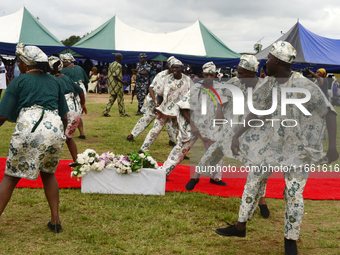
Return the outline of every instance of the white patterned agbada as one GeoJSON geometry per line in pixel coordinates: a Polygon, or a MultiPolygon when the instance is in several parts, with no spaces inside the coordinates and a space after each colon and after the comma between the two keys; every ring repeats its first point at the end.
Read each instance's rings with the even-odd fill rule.
{"type": "MultiPolygon", "coordinates": [[[[253,94],[253,104],[256,109],[261,110],[270,109],[272,102],[272,88],[278,88],[278,101],[276,111],[270,115],[259,117],[263,119],[278,119],[272,128],[271,122],[267,123],[260,128],[251,128],[245,132],[240,140],[240,148],[244,157],[253,165],[262,166],[259,171],[250,171],[245,185],[240,208],[238,221],[243,222],[252,219],[260,197],[266,185],[268,179],[273,171],[263,169],[264,166],[283,166],[292,167],[296,166],[297,170],[284,171],[285,184],[284,195],[286,202],[284,222],[285,225],[284,234],[285,239],[297,240],[299,236],[304,208],[303,195],[303,191],[309,175],[308,169],[304,168],[305,165],[318,164],[327,162],[321,143],[326,126],[325,118],[329,111],[335,111],[320,89],[314,84],[299,73],[293,72],[287,83],[279,84],[274,77],[267,77],[259,86],[253,94]],[[281,89],[286,87],[299,88],[304,88],[311,92],[311,99],[302,105],[313,115],[307,117],[294,105],[287,105],[287,116],[281,115],[281,89]],[[279,123],[285,119],[293,119],[297,121],[297,126],[293,127],[284,127],[279,123]]],[[[291,93],[286,95],[289,98],[304,98],[305,94],[291,93]]]]}
{"type": "MultiPolygon", "coordinates": [[[[181,79],[175,79],[173,74],[167,76],[164,80],[163,93],[163,101],[160,106],[155,108],[164,115],[155,121],[154,126],[150,131],[147,136],[141,148],[142,151],[148,150],[152,143],[156,140],[158,136],[160,131],[169,120],[171,121],[175,131],[183,129],[185,134],[186,125],[188,125],[184,118],[178,118],[181,116],[179,107],[177,104],[189,90],[192,83],[191,79],[183,73],[181,79]]],[[[182,132],[180,132],[177,138],[184,142],[188,141],[191,138],[181,136],[182,132]]]]}
{"type": "MultiPolygon", "coordinates": [[[[240,157],[233,155],[230,148],[232,139],[234,135],[241,126],[235,123],[243,123],[244,120],[249,113],[249,109],[247,104],[245,104],[244,113],[243,115],[233,115],[233,101],[231,92],[227,89],[220,89],[221,98],[223,105],[222,110],[224,118],[229,122],[215,127],[211,123],[209,130],[212,134],[209,139],[213,139],[216,142],[210,146],[199,162],[200,169],[204,169],[204,166],[215,165],[224,156],[228,158],[236,158],[245,163],[249,163],[246,157],[240,157]],[[234,123],[231,127],[230,122],[234,123]]],[[[233,85],[239,88],[242,92],[244,96],[244,102],[247,102],[248,96],[248,91],[246,86],[240,82],[238,78],[235,77],[226,82],[220,82],[223,84],[233,85]]],[[[262,80],[259,78],[255,88],[259,85],[262,80]]],[[[209,175],[209,173],[207,172],[201,174],[209,175]]],[[[199,116],[196,117],[200,120],[199,116]]],[[[213,106],[209,106],[208,109],[213,106]]],[[[209,120],[212,123],[213,120],[209,120]]],[[[216,116],[216,110],[215,113],[216,116]]]]}
{"type": "MultiPolygon", "coordinates": [[[[144,115],[139,119],[131,133],[134,137],[138,137],[150,124],[156,117],[153,111],[155,107],[153,100],[150,94],[150,92],[146,97],[142,108],[141,111],[144,115]]],[[[169,72],[168,70],[164,70],[157,74],[154,79],[150,87],[152,87],[155,93],[155,97],[157,98],[157,93],[161,88],[163,91],[163,87],[164,83],[163,80],[168,74],[169,76],[169,72]]],[[[170,140],[175,143],[176,141],[176,131],[173,127],[171,121],[167,121],[166,127],[170,140]]]]}
{"type": "MultiPolygon", "coordinates": [[[[322,139],[326,129],[325,117],[329,110],[336,112],[329,101],[325,97],[320,88],[297,72],[292,72],[290,79],[284,84],[279,84],[274,77],[267,77],[258,87],[253,94],[253,104],[255,109],[262,110],[270,109],[272,102],[272,89],[277,87],[278,95],[277,109],[272,114],[260,117],[266,123],[260,128],[251,128],[245,133],[240,141],[240,148],[242,152],[253,164],[290,165],[292,164],[298,166],[306,164],[315,164],[327,162],[322,146],[322,139]],[[305,116],[294,104],[288,104],[286,108],[287,115],[281,115],[281,89],[287,87],[307,89],[311,94],[311,99],[302,105],[311,113],[311,116],[305,116]],[[297,121],[296,127],[283,127],[280,122],[287,119],[292,119],[297,121]],[[272,123],[264,120],[271,119],[280,120],[274,122],[274,128],[271,127],[272,123]],[[260,133],[262,137],[258,137],[260,133]]],[[[306,94],[294,93],[289,93],[286,98],[293,99],[304,98],[306,94]]],[[[288,122],[284,125],[294,125],[294,122],[288,122]]]]}
{"type": "MultiPolygon", "coordinates": [[[[163,91],[165,89],[163,88],[164,84],[163,79],[165,79],[165,77],[169,75],[169,73],[168,69],[160,72],[155,76],[151,85],[149,86],[153,88],[155,95],[156,99],[159,91],[163,91]]],[[[149,92],[144,101],[143,107],[142,107],[141,111],[144,115],[145,114],[156,117],[153,111],[155,106],[151,96],[149,92]]]]}

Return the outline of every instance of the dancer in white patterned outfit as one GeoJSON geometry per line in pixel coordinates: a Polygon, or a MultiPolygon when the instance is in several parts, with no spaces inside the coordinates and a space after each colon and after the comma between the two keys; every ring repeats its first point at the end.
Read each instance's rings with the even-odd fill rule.
{"type": "MultiPolygon", "coordinates": [[[[192,190],[198,182],[200,174],[208,176],[212,174],[210,166],[216,165],[222,158],[224,156],[228,158],[233,158],[232,152],[230,146],[233,135],[237,132],[239,125],[235,125],[231,126],[226,124],[219,129],[210,126],[212,135],[211,136],[216,142],[208,148],[198,164],[197,170],[192,179],[187,183],[186,188],[188,190],[192,190]],[[201,173],[199,169],[205,169],[201,173]]],[[[238,87],[242,92],[244,96],[244,102],[247,103],[248,93],[248,88],[256,89],[257,85],[260,83],[261,79],[257,78],[256,74],[258,70],[258,62],[255,56],[249,55],[242,55],[237,70],[238,75],[225,83],[216,83],[223,85],[232,85],[238,87]]],[[[226,101],[221,110],[221,115],[223,113],[223,118],[234,123],[242,123],[249,112],[247,104],[245,104],[245,111],[243,115],[233,115],[233,103],[231,99],[232,95],[230,91],[226,89],[216,88],[217,92],[221,95],[222,101],[226,101]]],[[[265,195],[265,186],[259,203],[261,214],[264,218],[268,218],[270,214],[264,197],[265,195]]],[[[201,99],[191,101],[191,109],[197,109],[190,115],[192,116],[196,111],[196,118],[199,122],[204,116],[200,115],[201,104],[200,106],[201,99]]],[[[210,99],[211,106],[208,106],[207,109],[213,109],[214,107],[213,101],[210,99]]],[[[214,116],[215,112],[205,115],[208,116],[214,116]]],[[[212,123],[213,119],[209,119],[209,123],[212,123]]],[[[203,121],[202,125],[207,126],[203,121]]]]}
{"type": "MultiPolygon", "coordinates": [[[[190,123],[192,134],[186,134],[191,137],[190,147],[196,142],[199,137],[202,141],[206,151],[215,141],[216,130],[214,130],[210,124],[216,115],[217,107],[215,99],[207,100],[207,114],[203,115],[201,113],[201,102],[203,97],[206,97],[209,87],[213,90],[215,84],[214,79],[216,75],[216,66],[213,62],[205,63],[202,68],[203,70],[202,74],[204,79],[191,87],[189,91],[178,104],[181,112],[185,112],[184,116],[190,115],[189,119],[185,121],[190,123]]],[[[211,176],[210,183],[222,186],[226,186],[227,184],[221,180],[222,174],[220,170],[206,175],[211,176]]],[[[193,179],[191,179],[186,187],[187,190],[192,190],[199,181],[199,176],[195,175],[193,179]]],[[[223,164],[222,160],[216,163],[222,169],[223,164]]],[[[175,165],[179,165],[174,160],[170,168],[173,169],[175,165]]],[[[168,161],[165,165],[173,158],[169,156],[168,161]]]]}
{"type": "MultiPolygon", "coordinates": [[[[156,117],[154,111],[156,107],[160,105],[156,103],[157,91],[160,91],[162,86],[164,86],[164,81],[165,77],[171,74],[170,61],[175,58],[172,56],[167,59],[169,69],[162,71],[156,75],[152,83],[149,88],[149,93],[145,99],[141,112],[145,115],[138,121],[134,128],[128,136],[127,139],[129,141],[135,141],[133,137],[138,137],[150,124],[156,117]]],[[[176,130],[172,126],[171,121],[167,121],[166,127],[170,140],[168,145],[175,146],[176,142],[176,130]]]]}
{"type": "Polygon", "coordinates": [[[269,166],[285,167],[284,175],[285,183],[284,195],[286,202],[284,221],[284,241],[286,254],[298,254],[296,241],[299,237],[304,210],[303,191],[310,172],[303,166],[315,164],[331,163],[339,158],[339,154],[336,148],[336,112],[319,87],[304,77],[299,73],[291,71],[291,64],[296,55],[296,51],[290,43],[283,41],[278,41],[272,45],[267,62],[267,74],[272,77],[267,77],[258,86],[253,95],[253,108],[264,111],[271,108],[274,88],[277,92],[277,108],[270,113],[255,114],[251,113],[246,117],[245,126],[240,128],[233,138],[231,148],[234,154],[248,159],[254,166],[262,166],[249,172],[247,180],[242,197],[237,224],[225,228],[217,229],[216,233],[226,236],[235,236],[244,237],[246,233],[246,224],[248,220],[252,219],[263,189],[269,177],[273,171],[268,169],[269,166]],[[290,99],[303,101],[303,105],[287,104],[285,108],[281,108],[281,93],[285,93],[290,99]],[[250,128],[247,122],[254,119],[278,120],[274,124],[270,121],[266,123],[260,128],[250,128]],[[329,146],[327,154],[323,154],[322,138],[327,126],[329,137],[329,146]],[[295,120],[297,125],[293,126],[289,123],[281,124],[285,119],[295,120]],[[305,110],[312,115],[306,115],[305,110]],[[293,87],[296,92],[291,93],[293,87]],[[287,112],[281,114],[282,110],[287,112]],[[310,92],[311,97],[307,96],[310,92]]]}
{"type": "Polygon", "coordinates": [[[37,46],[26,46],[22,43],[17,45],[16,52],[18,62],[18,66],[22,75],[12,80],[11,85],[7,88],[0,104],[0,126],[6,121],[17,122],[10,144],[6,165],[5,175],[0,184],[0,216],[9,201],[15,187],[21,178],[36,180],[40,174],[44,186],[45,194],[49,204],[51,212],[51,219],[47,225],[51,231],[58,233],[62,230],[59,215],[59,189],[57,181],[54,174],[56,170],[65,140],[64,131],[67,125],[67,117],[68,107],[63,93],[57,79],[51,75],[46,73],[49,71],[48,58],[37,46]]]}
{"type": "Polygon", "coordinates": [[[172,74],[168,75],[164,81],[164,85],[160,91],[157,91],[157,102],[159,106],[155,108],[155,110],[158,116],[155,121],[153,128],[149,132],[145,139],[140,151],[147,151],[153,143],[158,137],[163,127],[164,127],[169,120],[176,131],[179,125],[178,120],[176,120],[178,113],[178,107],[175,103],[179,102],[188,91],[192,82],[188,76],[182,74],[182,62],[176,59],[172,59],[171,64],[172,74]]]}
{"type": "Polygon", "coordinates": [[[75,142],[73,136],[79,124],[82,113],[87,114],[87,110],[85,104],[85,97],[83,89],[76,83],[73,82],[69,76],[61,74],[60,72],[63,68],[63,64],[59,58],[55,56],[49,56],[49,63],[51,70],[51,74],[57,78],[62,90],[68,105],[69,111],[67,114],[68,120],[68,124],[66,129],[65,134],[67,138],[66,143],[71,154],[73,161],[69,166],[76,166],[77,152],[77,147],[75,142]],[[80,98],[80,102],[79,102],[78,98],[80,98]]]}

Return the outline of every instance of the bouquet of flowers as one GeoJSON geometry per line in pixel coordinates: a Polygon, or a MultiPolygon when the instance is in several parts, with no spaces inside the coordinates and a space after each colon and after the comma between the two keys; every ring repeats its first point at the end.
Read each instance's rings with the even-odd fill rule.
{"type": "Polygon", "coordinates": [[[157,162],[150,156],[148,152],[141,153],[139,154],[134,151],[126,156],[122,155],[116,155],[111,152],[105,152],[99,156],[95,151],[91,149],[87,149],[82,153],[77,155],[77,161],[78,165],[73,169],[71,173],[71,177],[77,177],[77,178],[85,176],[87,172],[92,170],[97,171],[102,171],[106,168],[115,169],[118,174],[129,174],[133,172],[139,173],[141,170],[141,168],[158,168],[157,162]]]}

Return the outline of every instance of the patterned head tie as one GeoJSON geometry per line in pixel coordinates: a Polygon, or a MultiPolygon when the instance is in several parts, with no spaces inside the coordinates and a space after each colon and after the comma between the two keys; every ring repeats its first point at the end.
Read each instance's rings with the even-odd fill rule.
{"type": "Polygon", "coordinates": [[[139,56],[139,58],[146,58],[148,56],[144,53],[140,53],[139,56]]]}
{"type": "Polygon", "coordinates": [[[247,55],[245,54],[241,56],[240,61],[238,65],[243,68],[250,71],[255,72],[259,71],[258,70],[258,68],[259,62],[258,62],[256,57],[252,55],[247,55]]]}
{"type": "Polygon", "coordinates": [[[174,58],[175,60],[175,57],[174,56],[170,56],[167,60],[167,62],[169,65],[174,58]]]}
{"type": "Polygon", "coordinates": [[[292,63],[292,61],[296,58],[297,52],[293,46],[288,42],[284,41],[278,41],[272,45],[272,47],[270,51],[271,54],[281,60],[287,63],[292,63]]]}
{"type": "Polygon", "coordinates": [[[202,68],[203,69],[203,73],[216,73],[216,67],[214,63],[212,62],[208,62],[204,64],[202,68]]]}
{"type": "Polygon", "coordinates": [[[61,61],[60,60],[58,57],[54,56],[50,56],[48,59],[49,65],[52,70],[54,70],[53,66],[54,66],[55,63],[59,61],[58,70],[59,71],[61,71],[63,68],[63,62],[61,61]]]}
{"type": "Polygon", "coordinates": [[[35,46],[25,46],[25,44],[23,43],[19,43],[16,47],[16,55],[27,65],[36,65],[38,61],[39,62],[48,62],[48,58],[46,54],[39,48],[35,46]]]}
{"type": "Polygon", "coordinates": [[[64,54],[60,54],[60,58],[62,62],[72,63],[76,61],[75,60],[71,53],[68,53],[64,54]]]}
{"type": "Polygon", "coordinates": [[[174,65],[178,65],[183,66],[182,62],[179,60],[175,58],[170,62],[170,66],[172,67],[174,65]]]}

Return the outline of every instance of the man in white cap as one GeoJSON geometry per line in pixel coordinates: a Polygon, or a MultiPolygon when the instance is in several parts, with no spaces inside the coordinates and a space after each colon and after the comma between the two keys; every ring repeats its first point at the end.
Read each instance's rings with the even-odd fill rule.
{"type": "MultiPolygon", "coordinates": [[[[127,138],[128,141],[135,141],[133,137],[138,137],[150,124],[156,117],[154,113],[155,107],[159,106],[156,101],[157,93],[162,90],[165,83],[163,81],[171,72],[170,63],[174,58],[174,56],[170,56],[167,61],[169,68],[158,73],[155,77],[152,83],[149,88],[149,93],[146,98],[141,111],[144,115],[139,120],[127,138]]],[[[166,125],[167,130],[170,140],[168,145],[175,146],[176,142],[176,132],[172,126],[171,121],[168,121],[166,125]]]]}
{"type": "MultiPolygon", "coordinates": [[[[203,64],[202,71],[203,80],[196,83],[194,85],[180,103],[178,104],[185,116],[190,116],[187,121],[190,123],[191,129],[191,146],[196,142],[199,137],[202,141],[206,151],[218,139],[217,130],[213,126],[213,120],[216,116],[217,110],[221,103],[217,103],[222,95],[220,90],[215,88],[216,83],[213,78],[216,78],[216,65],[212,62],[203,64]],[[202,107],[201,103],[204,97],[206,104],[206,113],[202,114],[201,111],[202,107]],[[207,97],[209,94],[211,98],[207,97]],[[219,92],[221,93],[214,93],[219,92]]],[[[211,176],[210,183],[222,186],[226,186],[227,184],[221,180],[222,175],[222,171],[210,171],[210,170],[204,175],[211,176]]],[[[186,186],[186,190],[192,190],[199,181],[200,174],[196,173],[186,186]]],[[[223,167],[222,156],[214,165],[218,165],[220,170],[223,167]]]]}
{"type": "Polygon", "coordinates": [[[284,195],[286,202],[284,222],[284,241],[286,254],[297,254],[297,248],[296,241],[299,237],[301,223],[304,210],[303,192],[309,173],[309,168],[312,164],[331,163],[339,158],[339,154],[336,148],[336,112],[319,87],[298,73],[291,70],[291,64],[296,56],[296,51],[290,43],[283,41],[279,41],[273,44],[268,56],[267,69],[268,77],[261,83],[253,94],[253,105],[254,109],[266,110],[271,108],[273,90],[277,90],[278,95],[285,93],[290,99],[301,100],[307,98],[302,106],[312,115],[308,115],[294,104],[284,104],[282,110],[281,97],[277,97],[277,108],[271,113],[266,113],[263,119],[272,120],[265,123],[260,129],[248,126],[249,120],[260,119],[255,113],[249,113],[244,124],[233,137],[231,148],[235,155],[242,154],[260,167],[256,170],[249,172],[243,194],[239,212],[238,223],[225,228],[217,229],[216,233],[226,236],[233,236],[246,237],[246,222],[252,218],[262,190],[273,170],[268,166],[284,167],[285,188],[284,195]],[[327,125],[329,136],[329,148],[326,156],[324,155],[321,142],[327,125]],[[293,120],[296,125],[289,123],[284,123],[286,119],[293,120]],[[260,138],[256,142],[248,137],[260,138]],[[281,114],[281,110],[286,111],[287,115],[281,114]]]}
{"type": "Polygon", "coordinates": [[[179,109],[176,103],[180,101],[183,97],[189,90],[192,82],[188,76],[182,74],[182,69],[183,65],[181,61],[174,58],[171,62],[170,67],[171,67],[172,73],[166,77],[163,81],[164,85],[162,85],[160,89],[156,90],[157,96],[157,105],[155,109],[158,116],[155,121],[153,128],[149,132],[145,139],[140,151],[146,151],[158,137],[161,131],[165,124],[171,121],[174,128],[177,132],[179,124],[181,124],[177,118],[179,113],[179,109]]]}
{"type": "MultiPolygon", "coordinates": [[[[223,108],[223,119],[227,119],[229,122],[238,123],[242,123],[249,112],[246,102],[248,97],[248,88],[255,89],[260,82],[260,80],[256,75],[259,63],[254,55],[242,55],[237,68],[237,76],[226,82],[220,84],[227,84],[236,86],[241,90],[244,96],[245,108],[245,113],[242,115],[233,115],[233,104],[232,100],[226,100],[228,101],[223,108]]],[[[198,182],[200,174],[207,175],[211,175],[213,169],[205,166],[215,166],[222,158],[224,156],[228,158],[236,158],[232,154],[230,146],[233,135],[237,132],[239,126],[237,125],[230,126],[225,124],[219,129],[220,133],[214,132],[214,139],[216,142],[209,147],[198,164],[197,170],[192,179],[187,183],[186,188],[188,190],[192,190],[198,182]],[[199,169],[205,169],[200,173],[199,169]]],[[[268,218],[270,214],[264,198],[265,192],[265,185],[259,202],[259,206],[261,211],[261,215],[265,218],[268,218]]],[[[222,88],[220,94],[228,93],[231,91],[226,91],[222,88]]],[[[232,97],[232,95],[225,94],[225,97],[232,97]]],[[[245,160],[242,161],[245,163],[249,164],[252,162],[244,162],[245,160]]],[[[198,119],[203,118],[199,114],[198,119]]],[[[212,106],[208,107],[208,109],[212,106]]]]}

